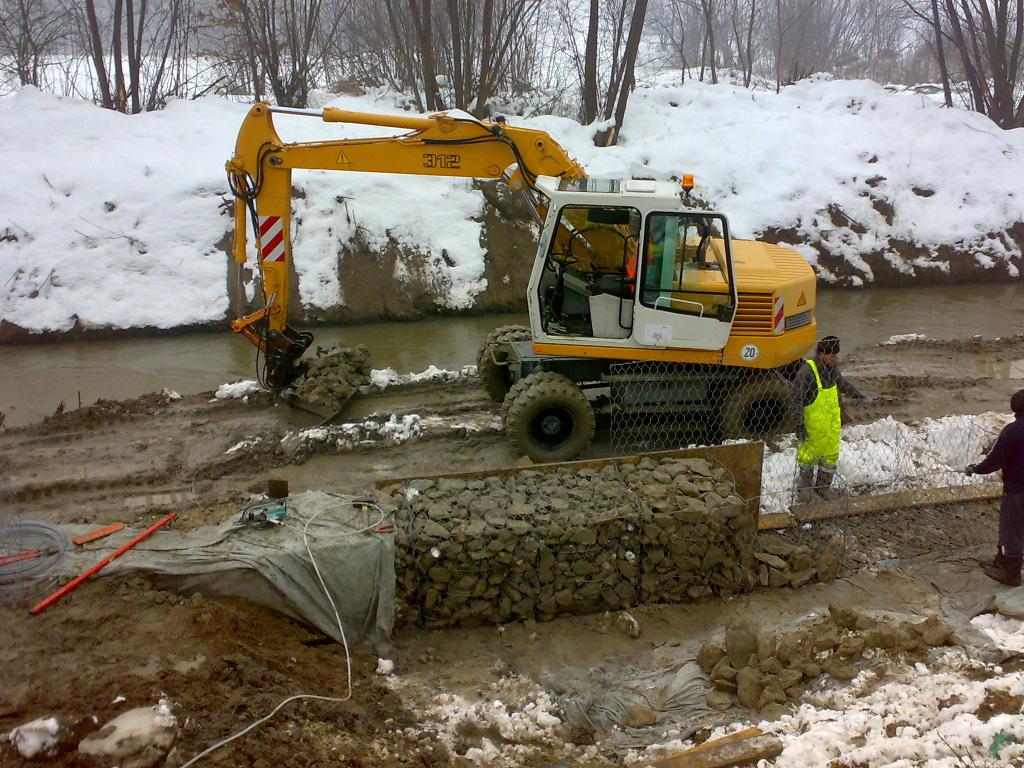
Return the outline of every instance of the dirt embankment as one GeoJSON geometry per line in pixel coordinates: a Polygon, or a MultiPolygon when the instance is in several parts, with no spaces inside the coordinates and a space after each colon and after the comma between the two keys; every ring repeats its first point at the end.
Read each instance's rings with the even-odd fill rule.
{"type": "MultiPolygon", "coordinates": [[[[371,245],[360,235],[343,245],[337,256],[340,282],[345,302],[325,309],[303,306],[299,296],[299,280],[292,262],[289,313],[292,323],[312,324],[414,319],[441,313],[460,314],[523,310],[528,281],[536,249],[537,225],[525,200],[494,181],[478,184],[484,199],[481,217],[486,286],[468,311],[444,309],[441,301],[449,288],[427,268],[428,254],[412,251],[392,241],[382,250],[371,245]],[[396,280],[398,270],[406,276],[396,280]]],[[[756,236],[771,243],[811,245],[818,251],[823,277],[819,287],[946,285],[1020,280],[1024,260],[1018,255],[1024,250],[1024,222],[1017,222],[976,241],[941,245],[934,252],[910,240],[892,239],[862,257],[870,272],[849,262],[842,254],[873,234],[836,205],[818,213],[821,219],[831,221],[833,227],[809,236],[801,226],[765,229],[756,236]],[[994,246],[1019,256],[1013,261],[1016,271],[995,257],[996,266],[985,267],[986,256],[994,246]]],[[[0,344],[83,338],[113,338],[227,328],[229,317],[220,321],[171,329],[125,329],[73,327],[61,332],[30,333],[9,320],[0,320],[0,344]]],[[[240,292],[235,264],[229,254],[230,232],[217,244],[224,252],[230,317],[257,309],[240,292]]],[[[890,225],[899,213],[882,196],[872,199],[872,205],[890,225]]]]}

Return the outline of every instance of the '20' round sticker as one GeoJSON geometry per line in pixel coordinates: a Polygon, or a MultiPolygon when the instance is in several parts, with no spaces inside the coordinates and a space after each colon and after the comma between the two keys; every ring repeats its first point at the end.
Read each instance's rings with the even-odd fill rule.
{"type": "Polygon", "coordinates": [[[740,353],[742,359],[749,362],[755,360],[759,354],[759,350],[757,346],[752,344],[750,344],[743,347],[740,353]]]}

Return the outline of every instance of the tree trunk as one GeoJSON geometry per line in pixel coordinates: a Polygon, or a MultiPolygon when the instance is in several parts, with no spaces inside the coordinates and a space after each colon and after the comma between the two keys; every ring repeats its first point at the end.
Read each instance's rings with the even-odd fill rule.
{"type": "Polygon", "coordinates": [[[487,102],[490,97],[490,92],[492,72],[491,72],[493,57],[493,0],[484,0],[482,15],[482,31],[480,69],[477,87],[477,93],[473,113],[480,117],[487,115],[487,102]]]}
{"type": "Polygon", "coordinates": [[[586,42],[584,68],[583,99],[583,123],[588,125],[596,120],[598,112],[597,50],[599,26],[599,0],[590,0],[590,9],[586,42]]]}
{"type": "Polygon", "coordinates": [[[620,130],[622,126],[629,96],[634,84],[635,64],[642,32],[646,17],[647,0],[635,0],[629,33],[624,53],[623,74],[620,84],[615,111],[615,125],[605,138],[605,146],[610,146],[617,143],[620,130]]]}
{"type": "Polygon", "coordinates": [[[104,108],[113,109],[115,104],[110,91],[109,79],[103,56],[103,50],[98,20],[95,9],[94,0],[85,0],[90,39],[90,47],[97,78],[97,84],[101,104],[104,108]]]}

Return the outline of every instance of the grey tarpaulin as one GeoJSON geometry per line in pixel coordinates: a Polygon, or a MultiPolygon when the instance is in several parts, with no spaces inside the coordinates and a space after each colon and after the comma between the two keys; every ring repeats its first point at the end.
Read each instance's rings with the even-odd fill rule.
{"type": "MultiPolygon", "coordinates": [[[[143,572],[155,574],[157,587],[187,594],[238,596],[304,622],[335,639],[341,641],[335,617],[314,570],[302,539],[303,526],[319,512],[306,533],[319,570],[336,604],[348,640],[382,648],[388,641],[394,621],[394,541],[391,532],[362,531],[379,520],[378,511],[357,509],[348,497],[321,492],[307,492],[288,499],[284,524],[263,529],[237,525],[237,515],[221,524],[184,531],[168,529],[148,538],[104,569],[104,574],[143,572]]],[[[70,554],[64,567],[71,573],[81,571],[133,538],[140,531],[128,529],[70,554]]],[[[89,528],[80,526],[68,531],[73,535],[89,528]]]]}

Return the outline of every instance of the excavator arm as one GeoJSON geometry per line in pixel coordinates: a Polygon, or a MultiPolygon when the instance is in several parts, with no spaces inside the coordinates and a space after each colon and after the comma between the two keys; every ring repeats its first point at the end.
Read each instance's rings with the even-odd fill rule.
{"type": "Polygon", "coordinates": [[[296,110],[259,103],[252,107],[239,130],[234,154],[226,165],[229,183],[235,196],[233,256],[238,265],[246,263],[247,229],[252,226],[264,299],[263,308],[232,323],[233,330],[247,336],[264,356],[263,384],[276,391],[288,385],[303,370],[296,362],[313,340],[311,334],[298,332],[287,324],[291,251],[291,170],[310,169],[497,179],[504,179],[512,190],[524,192],[542,219],[546,214],[546,199],[533,185],[539,175],[561,177],[571,181],[587,178],[583,168],[546,132],[440,113],[428,116],[380,115],[327,108],[320,110],[296,110]],[[409,130],[407,134],[378,138],[286,143],[280,140],[272,120],[275,112],[320,118],[325,122],[353,123],[409,130]]]}

